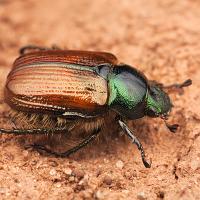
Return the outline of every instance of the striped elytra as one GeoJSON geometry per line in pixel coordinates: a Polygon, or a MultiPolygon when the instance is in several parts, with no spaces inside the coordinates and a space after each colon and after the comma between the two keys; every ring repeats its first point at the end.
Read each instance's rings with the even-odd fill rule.
{"type": "Polygon", "coordinates": [[[102,77],[96,73],[95,68],[96,65],[107,63],[116,63],[117,59],[114,55],[107,53],[90,52],[80,51],[65,51],[54,50],[50,51],[45,51],[28,53],[18,58],[15,62],[12,70],[8,76],[5,91],[5,100],[10,106],[10,107],[20,111],[44,112],[53,112],[56,114],[61,114],[69,112],[73,112],[89,116],[94,116],[99,114],[105,112],[108,95],[107,81],[102,77]]]}

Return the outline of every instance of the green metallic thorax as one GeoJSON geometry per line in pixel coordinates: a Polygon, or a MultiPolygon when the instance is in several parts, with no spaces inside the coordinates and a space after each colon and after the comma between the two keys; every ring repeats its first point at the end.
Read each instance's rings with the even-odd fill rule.
{"type": "Polygon", "coordinates": [[[141,73],[130,67],[126,65],[122,65],[124,66],[118,66],[113,69],[113,72],[109,74],[108,79],[108,87],[110,95],[108,100],[108,104],[110,108],[114,110],[120,114],[127,117],[131,119],[135,119],[140,118],[144,116],[145,106],[145,101],[147,90],[147,85],[146,81],[144,77],[141,73]]]}

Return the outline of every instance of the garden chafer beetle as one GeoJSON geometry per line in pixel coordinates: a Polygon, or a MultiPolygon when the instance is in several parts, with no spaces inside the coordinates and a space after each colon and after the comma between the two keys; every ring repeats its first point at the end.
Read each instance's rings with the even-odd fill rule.
{"type": "Polygon", "coordinates": [[[96,122],[96,124],[87,129],[88,133],[84,140],[74,147],[66,151],[61,153],[53,151],[42,145],[36,144],[32,145],[37,149],[46,151],[57,156],[67,156],[83,147],[96,138],[102,128],[103,124],[97,122],[99,118],[103,118],[111,110],[115,115],[116,121],[126,135],[131,139],[132,143],[136,144],[141,153],[142,160],[145,167],[149,168],[151,163],[146,160],[145,153],[140,142],[131,130],[127,126],[125,120],[133,120],[141,118],[145,116],[154,117],[161,117],[165,122],[168,128],[174,133],[177,128],[177,124],[171,125],[167,124],[166,120],[172,107],[172,104],[168,95],[164,90],[166,88],[182,88],[191,85],[191,80],[189,79],[182,84],[174,84],[169,86],[165,86],[154,81],[148,81],[144,74],[139,71],[135,68],[126,64],[120,64],[117,59],[113,54],[102,52],[83,51],[71,50],[62,50],[54,48],[50,49],[36,46],[26,46],[20,50],[21,56],[15,60],[12,69],[7,78],[5,89],[5,102],[16,112],[15,119],[18,113],[22,113],[30,119],[36,118],[45,120],[40,116],[46,116],[53,119],[57,117],[64,120],[64,125],[58,123],[53,127],[44,126],[31,128],[0,129],[0,133],[22,134],[46,134],[54,132],[69,132],[77,128],[77,122],[88,123],[96,122]]]}

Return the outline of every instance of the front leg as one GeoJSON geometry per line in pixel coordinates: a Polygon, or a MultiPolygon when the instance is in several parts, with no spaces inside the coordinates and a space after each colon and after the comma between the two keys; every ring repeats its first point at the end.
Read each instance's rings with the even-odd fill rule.
{"type": "Polygon", "coordinates": [[[132,141],[132,143],[136,144],[137,147],[141,154],[142,159],[143,163],[146,168],[150,168],[151,167],[151,163],[147,162],[144,150],[142,145],[135,135],[134,135],[125,123],[120,119],[119,118],[118,122],[120,126],[124,132],[132,141]]]}

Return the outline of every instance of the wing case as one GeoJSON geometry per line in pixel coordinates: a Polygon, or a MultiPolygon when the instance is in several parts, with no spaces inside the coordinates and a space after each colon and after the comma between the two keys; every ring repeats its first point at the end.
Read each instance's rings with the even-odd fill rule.
{"type": "Polygon", "coordinates": [[[43,113],[49,112],[52,114],[61,114],[69,116],[80,116],[91,117],[104,113],[107,108],[107,102],[108,94],[107,81],[96,72],[93,66],[110,61],[108,60],[115,57],[110,57],[104,53],[95,54],[94,52],[89,54],[80,51],[75,54],[75,51],[69,51],[40,51],[42,52],[37,52],[26,54],[17,59],[12,70],[8,76],[5,91],[5,100],[14,109],[27,112],[29,111],[43,113]]]}

